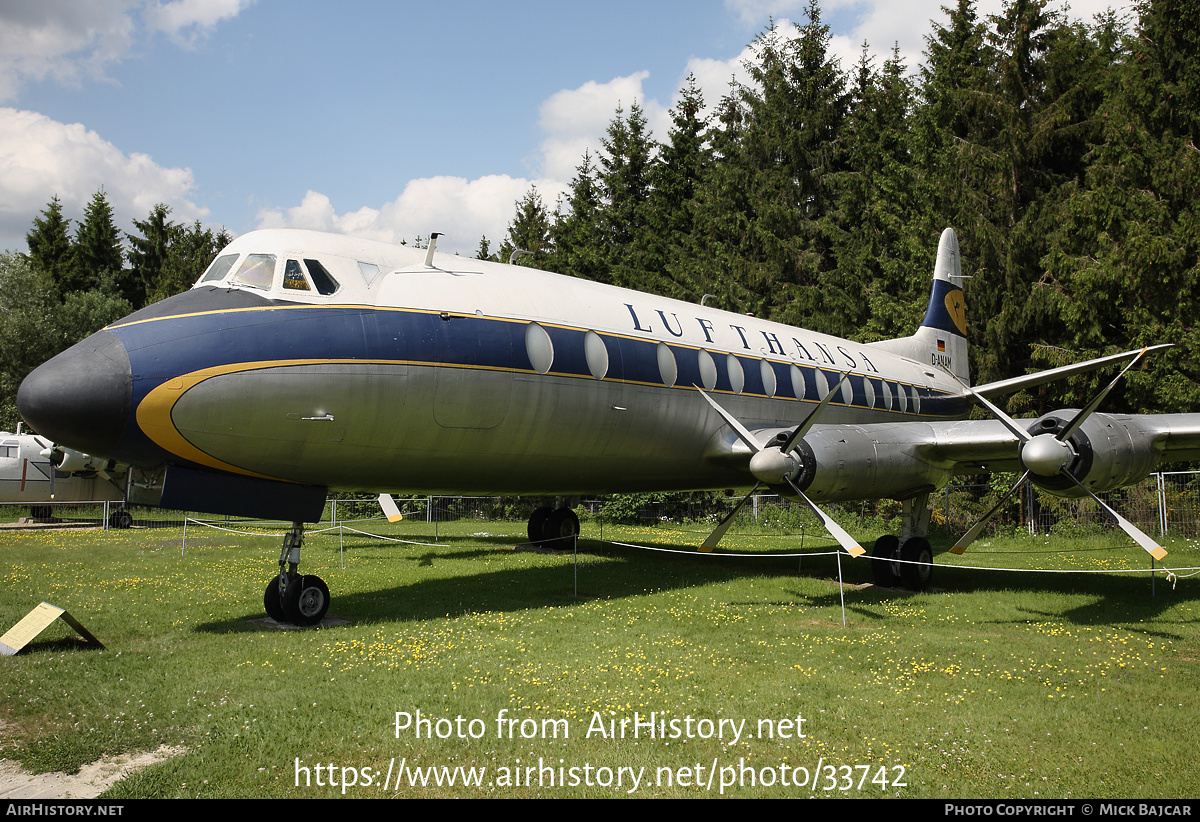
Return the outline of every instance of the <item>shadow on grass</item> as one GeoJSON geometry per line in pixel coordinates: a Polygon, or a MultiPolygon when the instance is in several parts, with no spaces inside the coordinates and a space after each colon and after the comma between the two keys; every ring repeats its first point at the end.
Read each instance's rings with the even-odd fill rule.
{"type": "MultiPolygon", "coordinates": [[[[577,575],[574,552],[550,553],[559,561],[555,564],[430,578],[412,584],[369,591],[333,592],[330,614],[358,623],[436,619],[463,613],[496,611],[503,612],[562,606],[593,599],[617,599],[655,591],[690,588],[747,576],[795,574],[796,558],[747,558],[732,554],[698,554],[693,545],[655,545],[678,553],[651,552],[597,541],[580,540],[577,575]]],[[[512,540],[500,540],[495,549],[474,548],[480,538],[471,538],[472,546],[456,547],[448,541],[444,549],[414,551],[402,556],[393,552],[380,557],[380,561],[414,563],[419,567],[512,555],[512,540]]],[[[257,631],[262,629],[248,622],[262,616],[257,610],[242,617],[197,625],[196,631],[222,633],[257,631]]],[[[377,543],[373,547],[388,548],[377,543]]]]}
{"type": "MultiPolygon", "coordinates": [[[[568,605],[591,599],[618,599],[663,590],[683,589],[752,576],[779,576],[823,579],[832,583],[829,595],[814,596],[798,593],[796,602],[811,606],[841,608],[843,594],[837,587],[839,578],[847,587],[844,592],[846,608],[871,622],[886,619],[872,606],[884,599],[919,595],[907,590],[874,587],[870,557],[835,556],[828,547],[802,558],[782,549],[779,557],[742,555],[737,552],[699,554],[693,544],[656,544],[651,551],[597,540],[580,540],[577,552],[547,552],[524,545],[516,549],[557,556],[560,563],[425,579],[403,586],[348,592],[332,591],[331,614],[358,624],[386,621],[417,621],[475,612],[508,612],[568,605]]],[[[1030,619],[1062,619],[1079,625],[1113,625],[1153,620],[1180,601],[1160,576],[1156,598],[1150,596],[1150,580],[1125,574],[1015,574],[961,566],[935,567],[931,589],[922,596],[977,592],[1004,598],[1017,591],[1092,597],[1092,602],[1059,612],[1029,610],[1030,619]]],[[[391,563],[410,563],[420,567],[512,556],[515,543],[511,535],[446,537],[439,547],[358,538],[354,545],[344,544],[347,553],[391,563]]],[[[257,609],[240,618],[202,624],[195,629],[202,632],[231,633],[262,630],[248,621],[262,616],[257,609]]],[[[947,552],[948,545],[934,547],[937,555],[947,552]]]]}

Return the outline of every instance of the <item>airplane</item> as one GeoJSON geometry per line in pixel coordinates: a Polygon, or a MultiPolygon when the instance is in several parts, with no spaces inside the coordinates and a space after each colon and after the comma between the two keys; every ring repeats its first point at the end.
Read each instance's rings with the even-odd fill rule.
{"type": "MultiPolygon", "coordinates": [[[[1059,410],[1032,420],[1012,420],[991,401],[1004,394],[1105,366],[1132,367],[1153,350],[1132,351],[983,385],[970,386],[960,253],[953,229],[940,237],[927,313],[911,337],[864,344],[749,316],[529,268],[436,253],[436,233],[425,250],[305,230],[259,230],[242,235],[223,249],[192,288],[119,320],[36,368],[19,387],[18,411],[37,431],[65,447],[129,466],[129,503],[291,521],[263,606],[277,620],[316,625],[330,606],[327,584],[298,570],[305,522],[319,521],[328,490],[554,497],[558,505],[539,508],[527,522],[530,541],[569,540],[580,532],[572,506],[585,494],[768,487],[811,508],[849,554],[866,551],[815,503],[886,497],[903,501],[900,532],[876,539],[871,558],[877,583],[923,589],[930,579],[929,496],[958,473],[1023,470],[1022,480],[1061,496],[1091,496],[1144,479],[1162,460],[1200,459],[1200,414],[1131,416],[1095,413],[1119,376],[1082,410],[1059,410]],[[976,402],[987,407],[994,419],[965,420],[976,402]]],[[[1158,560],[1162,547],[1102,502],[1127,532],[1158,560]]],[[[727,517],[702,547],[710,551],[730,523],[727,517]]],[[[979,530],[973,529],[953,549],[963,551],[979,530]]]]}
{"type": "MultiPolygon", "coordinates": [[[[61,449],[35,435],[23,433],[19,424],[15,433],[0,431],[0,503],[29,503],[31,516],[37,519],[48,519],[52,514],[51,502],[110,502],[123,500],[124,471],[105,460],[98,460],[68,449],[61,449]]],[[[110,526],[121,528],[129,527],[133,517],[122,507],[109,514],[110,526]]]]}

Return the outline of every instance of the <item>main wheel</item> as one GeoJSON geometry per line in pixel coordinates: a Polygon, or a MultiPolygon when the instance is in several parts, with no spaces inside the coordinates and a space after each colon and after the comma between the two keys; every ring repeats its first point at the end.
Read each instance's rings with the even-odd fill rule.
{"type": "Polygon", "coordinates": [[[905,587],[915,591],[922,591],[928,587],[932,573],[932,552],[928,540],[918,537],[914,537],[905,542],[901,549],[900,558],[905,561],[900,568],[900,575],[901,581],[905,587]]]}
{"type": "Polygon", "coordinates": [[[544,531],[544,527],[547,520],[554,511],[550,506],[543,506],[534,510],[529,519],[527,530],[529,542],[538,547],[546,537],[544,531]]]}
{"type": "Polygon", "coordinates": [[[278,622],[285,621],[285,617],[283,605],[281,601],[279,587],[279,577],[277,574],[268,584],[264,593],[264,608],[268,616],[272,619],[278,622]]]}
{"type": "Polygon", "coordinates": [[[318,624],[327,612],[329,604],[329,589],[322,579],[312,575],[296,576],[289,582],[283,600],[283,608],[285,620],[295,625],[306,626],[318,624]]]}
{"type": "Polygon", "coordinates": [[[555,550],[566,550],[572,547],[572,542],[578,536],[580,528],[578,517],[571,508],[560,508],[553,511],[547,519],[543,527],[543,533],[546,546],[555,550]]]}
{"type": "Polygon", "coordinates": [[[872,569],[875,585],[888,588],[895,588],[900,583],[900,576],[897,570],[897,565],[893,561],[896,557],[899,546],[899,539],[893,535],[884,535],[877,539],[874,545],[872,553],[872,569]]]}
{"type": "Polygon", "coordinates": [[[129,511],[122,509],[111,512],[109,519],[109,524],[110,528],[119,529],[126,529],[130,528],[133,522],[133,518],[129,511]]]}

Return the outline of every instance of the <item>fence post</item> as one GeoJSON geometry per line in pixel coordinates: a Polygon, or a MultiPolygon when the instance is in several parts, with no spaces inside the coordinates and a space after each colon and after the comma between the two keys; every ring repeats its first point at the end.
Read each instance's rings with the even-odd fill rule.
{"type": "Polygon", "coordinates": [[[1167,509],[1166,505],[1164,476],[1162,472],[1157,472],[1155,476],[1157,481],[1157,490],[1159,513],[1160,535],[1164,538],[1166,537],[1168,524],[1167,519],[1167,509]]]}

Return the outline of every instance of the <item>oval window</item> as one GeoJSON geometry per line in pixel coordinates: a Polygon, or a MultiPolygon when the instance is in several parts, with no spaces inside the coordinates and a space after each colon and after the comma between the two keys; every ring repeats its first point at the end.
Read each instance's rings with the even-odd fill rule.
{"type": "Polygon", "coordinates": [[[737,394],[741,394],[744,388],[745,378],[744,372],[741,364],[737,357],[732,354],[728,354],[726,364],[729,378],[733,392],[737,394]]]}
{"type": "Polygon", "coordinates": [[[657,361],[661,380],[666,387],[673,387],[677,378],[677,365],[674,354],[670,347],[663,343],[659,343],[657,347],[657,361]]]}
{"type": "Polygon", "coordinates": [[[702,349],[698,351],[698,365],[703,388],[707,391],[711,391],[715,388],[718,376],[717,367],[713,358],[708,351],[702,349]]]}
{"type": "Polygon", "coordinates": [[[596,379],[603,379],[609,367],[609,358],[606,346],[602,338],[595,332],[589,330],[584,337],[585,357],[591,375],[596,379]]]}
{"type": "Polygon", "coordinates": [[[761,360],[760,365],[761,377],[764,389],[764,393],[769,397],[774,397],[776,392],[777,385],[775,372],[771,363],[765,360],[761,360]]]}
{"type": "Polygon", "coordinates": [[[530,323],[527,327],[525,336],[526,350],[532,367],[540,374],[546,374],[550,369],[553,363],[554,354],[552,341],[544,328],[536,323],[530,323]]]}
{"type": "Polygon", "coordinates": [[[802,400],[805,398],[806,387],[803,373],[799,367],[793,364],[789,370],[794,393],[797,399],[802,400]]]}

